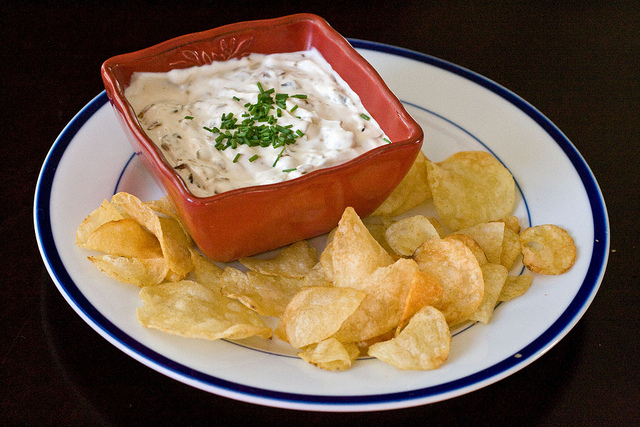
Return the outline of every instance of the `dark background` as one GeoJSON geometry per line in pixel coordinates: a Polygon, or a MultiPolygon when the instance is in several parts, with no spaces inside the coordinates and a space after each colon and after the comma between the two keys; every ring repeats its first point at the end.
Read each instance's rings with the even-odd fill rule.
{"type": "Polygon", "coordinates": [[[0,278],[0,424],[93,425],[143,425],[165,423],[228,425],[299,424],[320,425],[354,421],[362,425],[413,424],[636,425],[640,424],[639,321],[640,299],[638,233],[639,202],[640,2],[515,1],[449,2],[369,0],[365,1],[249,2],[101,2],[14,2],[0,6],[1,157],[0,278]],[[349,414],[315,413],[268,408],[235,401],[202,392],[153,371],[116,349],[85,324],[65,302],[46,272],[37,249],[32,222],[33,195],[39,170],[52,143],[74,114],[103,89],[99,73],[101,63],[110,56],[139,49],[179,35],[243,20],[275,17],[296,12],[312,12],[321,15],[344,36],[395,45],[436,56],[482,74],[522,96],[556,124],[576,146],[591,167],[603,191],[611,221],[611,251],[606,276],[593,303],[578,325],[544,356],[526,368],[497,383],[467,395],[431,405],[379,413],[349,414]]]}

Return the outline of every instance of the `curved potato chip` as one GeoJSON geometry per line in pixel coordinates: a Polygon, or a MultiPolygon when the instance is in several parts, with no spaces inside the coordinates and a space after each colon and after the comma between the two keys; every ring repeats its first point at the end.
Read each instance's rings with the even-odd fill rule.
{"type": "Polygon", "coordinates": [[[383,334],[396,327],[400,321],[405,308],[405,304],[415,273],[419,270],[416,261],[402,258],[391,265],[379,268],[373,273],[352,286],[366,294],[359,307],[344,322],[335,336],[340,342],[358,342],[367,340],[383,334]]]}
{"type": "Polygon", "coordinates": [[[128,193],[120,192],[112,196],[111,202],[119,207],[130,216],[156,236],[161,246],[165,260],[169,268],[178,275],[187,275],[192,269],[191,254],[189,248],[191,244],[190,238],[185,234],[182,227],[175,219],[168,217],[158,217],[154,210],[134,196],[128,193]]]}
{"type": "Polygon", "coordinates": [[[431,191],[428,183],[427,176],[428,172],[427,167],[428,160],[423,152],[419,153],[407,174],[386,200],[376,210],[372,215],[397,216],[417,206],[424,201],[431,197],[431,191]]]}
{"type": "Polygon", "coordinates": [[[262,259],[254,257],[247,257],[239,259],[239,262],[249,269],[263,274],[274,275],[296,278],[301,278],[308,274],[318,261],[316,249],[309,245],[307,241],[303,240],[294,243],[281,250],[274,258],[268,259],[262,259]]]}
{"type": "Polygon", "coordinates": [[[358,347],[353,343],[344,344],[334,338],[330,338],[304,348],[298,355],[301,358],[307,362],[319,368],[331,371],[340,371],[349,369],[360,353],[358,347]]]}
{"type": "Polygon", "coordinates": [[[455,233],[445,237],[445,240],[452,240],[454,239],[462,242],[469,248],[476,258],[480,267],[481,267],[489,262],[485,253],[475,240],[471,237],[467,235],[455,233]]]}
{"type": "Polygon", "coordinates": [[[205,256],[203,255],[194,248],[190,248],[194,275],[197,282],[215,291],[220,291],[221,283],[220,285],[224,270],[219,267],[205,256]]]}
{"type": "Polygon", "coordinates": [[[433,274],[438,280],[443,290],[443,297],[433,306],[444,313],[449,324],[454,325],[467,320],[472,313],[476,311],[482,300],[484,293],[484,286],[481,268],[471,250],[463,243],[454,239],[448,240],[429,240],[419,247],[414,256],[420,270],[433,274]]]}
{"type": "Polygon", "coordinates": [[[240,339],[256,336],[267,338],[272,337],[272,330],[266,326],[257,314],[238,302],[227,298],[196,282],[187,280],[183,281],[166,283],[154,286],[148,286],[141,289],[140,297],[145,305],[137,309],[137,317],[141,324],[148,328],[154,328],[165,332],[190,338],[198,338],[212,340],[225,338],[230,339],[240,339]]]}
{"type": "Polygon", "coordinates": [[[352,288],[340,287],[327,287],[317,286],[302,289],[294,296],[287,306],[283,314],[282,319],[288,342],[296,348],[302,348],[328,338],[337,332],[342,324],[359,306],[365,297],[365,293],[352,288]]]}
{"type": "Polygon", "coordinates": [[[374,272],[377,268],[389,265],[393,262],[392,258],[371,235],[353,208],[347,206],[340,220],[331,244],[332,248],[332,280],[336,286],[349,287],[374,272]]]}
{"type": "Polygon", "coordinates": [[[438,279],[433,275],[429,273],[421,271],[417,271],[414,276],[411,282],[410,288],[406,297],[403,312],[397,327],[395,335],[397,336],[417,311],[426,306],[431,306],[437,303],[443,295],[443,290],[439,283],[438,279]]]}
{"type": "Polygon", "coordinates": [[[478,151],[465,151],[456,153],[439,163],[428,162],[428,180],[437,212],[444,224],[454,231],[485,222],[498,220],[511,214],[515,201],[515,183],[511,174],[498,160],[489,153],[478,151]]]}
{"type": "Polygon", "coordinates": [[[510,228],[505,228],[504,232],[504,236],[502,248],[501,261],[500,263],[508,269],[508,270],[512,268],[521,253],[521,249],[520,238],[519,234],[514,231],[510,228]]]}
{"type": "Polygon", "coordinates": [[[451,334],[444,315],[432,306],[426,306],[415,314],[406,327],[394,338],[388,341],[373,344],[368,350],[368,354],[381,360],[401,370],[430,370],[438,368],[444,364],[449,356],[451,341],[451,334]]]}
{"type": "Polygon", "coordinates": [[[499,297],[499,301],[509,301],[526,293],[530,287],[532,283],[532,276],[529,274],[524,274],[519,276],[508,276],[502,289],[499,297]]]}
{"type": "Polygon", "coordinates": [[[403,256],[412,256],[416,249],[427,240],[440,238],[439,233],[427,217],[420,215],[404,218],[390,225],[386,230],[384,236],[390,248],[397,254],[403,256]]]}
{"type": "Polygon", "coordinates": [[[131,258],[141,258],[145,259],[162,257],[162,249],[156,237],[131,218],[125,218],[119,220],[111,221],[104,223],[90,234],[83,246],[86,249],[99,251],[106,254],[131,258]]]}
{"type": "Polygon", "coordinates": [[[254,271],[243,272],[228,266],[224,271],[221,281],[222,293],[229,298],[236,299],[261,315],[267,316],[280,317],[290,301],[302,287],[303,282],[303,278],[295,278],[280,276],[275,276],[258,273],[254,271]]]}
{"type": "Polygon", "coordinates": [[[123,219],[124,217],[117,207],[106,200],[104,200],[99,207],[90,213],[83,221],[78,228],[76,234],[76,244],[81,247],[84,247],[89,236],[98,228],[102,225],[108,222],[123,219]]]}
{"type": "Polygon", "coordinates": [[[577,254],[576,247],[572,238],[567,231],[555,225],[549,224],[531,227],[523,231],[520,236],[520,240],[523,258],[523,264],[530,270],[539,274],[554,275],[561,274],[569,270],[574,264],[577,254]]]}
{"type": "Polygon", "coordinates": [[[456,234],[463,234],[471,237],[475,240],[485,253],[488,260],[491,263],[499,264],[501,260],[503,246],[505,223],[501,222],[490,222],[486,223],[482,223],[468,228],[457,230],[456,234]]]}
{"type": "Polygon", "coordinates": [[[133,284],[142,287],[156,285],[162,282],[168,274],[168,269],[163,258],[143,259],[130,258],[110,255],[100,255],[88,257],[90,261],[104,273],[114,279],[124,283],[133,284]]]}
{"type": "Polygon", "coordinates": [[[482,267],[484,286],[484,295],[481,303],[477,310],[470,316],[469,320],[478,321],[487,324],[491,318],[494,310],[498,302],[499,297],[508,275],[507,269],[503,265],[490,263],[483,266],[482,267]]]}

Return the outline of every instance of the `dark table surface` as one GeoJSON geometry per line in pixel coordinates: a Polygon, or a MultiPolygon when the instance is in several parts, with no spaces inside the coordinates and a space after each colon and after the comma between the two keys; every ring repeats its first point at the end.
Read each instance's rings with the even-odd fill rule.
{"type": "Polygon", "coordinates": [[[549,425],[640,424],[639,322],[640,295],[638,242],[640,137],[640,2],[556,2],[538,1],[438,2],[369,0],[365,1],[251,2],[116,2],[14,2],[0,7],[2,56],[1,63],[2,155],[0,236],[2,240],[0,287],[0,424],[142,425],[172,422],[219,425],[288,424],[321,425],[338,422],[357,422],[361,425],[420,423],[549,425]],[[540,359],[499,382],[463,396],[430,405],[376,413],[318,413],[269,408],[236,401],[204,392],[158,374],[115,348],[85,324],[61,296],[44,267],[34,237],[32,209],[36,178],[47,153],[60,131],[85,104],[103,90],[99,72],[101,62],[112,55],[137,50],[175,36],[238,21],[279,16],[296,12],[317,12],[345,36],[399,46],[438,57],[477,72],[515,92],[536,107],[565,133],[589,163],[604,194],[611,222],[611,249],[607,272],[595,300],[575,328],[540,359]]]}

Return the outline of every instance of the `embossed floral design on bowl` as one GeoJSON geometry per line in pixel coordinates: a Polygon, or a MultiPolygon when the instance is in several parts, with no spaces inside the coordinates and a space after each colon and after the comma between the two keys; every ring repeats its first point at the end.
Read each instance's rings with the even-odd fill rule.
{"type": "Polygon", "coordinates": [[[273,19],[242,22],[179,37],[139,51],[109,58],[102,66],[102,75],[107,94],[120,123],[132,146],[158,184],[165,188],[197,245],[207,256],[216,261],[225,262],[273,249],[328,232],[336,225],[345,207],[352,206],[362,217],[370,214],[385,200],[409,170],[422,145],[423,132],[374,69],[345,39],[320,17],[310,14],[297,14],[273,19]],[[316,48],[360,97],[364,105],[393,142],[372,150],[349,162],[329,168],[317,170],[295,179],[279,183],[243,188],[204,198],[194,196],[166,160],[158,148],[146,135],[124,93],[133,73],[139,71],[165,72],[177,68],[185,68],[244,56],[254,52],[264,54],[305,50],[316,48]]]}

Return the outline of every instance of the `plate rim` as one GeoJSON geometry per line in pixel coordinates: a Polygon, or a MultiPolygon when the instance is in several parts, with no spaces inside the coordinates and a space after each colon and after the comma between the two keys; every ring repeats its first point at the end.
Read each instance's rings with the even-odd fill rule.
{"type": "Polygon", "coordinates": [[[104,90],[95,97],[72,118],[55,141],[46,157],[39,175],[34,196],[34,223],[37,243],[46,268],[62,295],[77,313],[98,333],[119,349],[143,364],[174,379],[209,392],[248,402],[293,409],[344,411],[357,411],[401,408],[440,401],[473,391],[491,384],[525,367],[540,357],[554,346],[575,326],[593,301],[604,276],[608,259],[610,240],[609,220],[603,195],[589,166],[573,144],[555,125],[533,106],[516,94],[480,74],[430,55],[391,45],[356,39],[348,39],[354,47],[416,60],[450,72],[493,92],[523,112],[543,129],[563,151],[578,174],[587,194],[594,224],[594,245],[588,269],[578,291],[567,308],[543,333],[514,355],[471,375],[441,384],[401,392],[363,395],[314,395],[275,391],[224,380],[189,368],[143,345],[118,328],[91,304],[73,281],[57,252],[49,219],[51,190],[57,166],[71,141],[88,120],[109,101],[104,90]]]}

